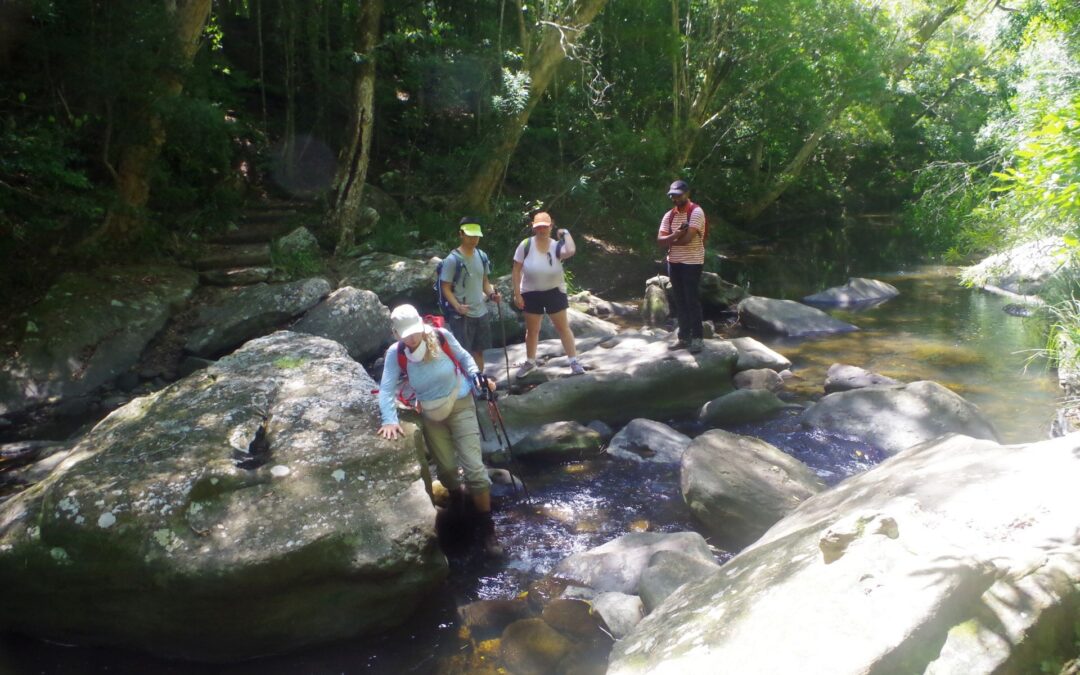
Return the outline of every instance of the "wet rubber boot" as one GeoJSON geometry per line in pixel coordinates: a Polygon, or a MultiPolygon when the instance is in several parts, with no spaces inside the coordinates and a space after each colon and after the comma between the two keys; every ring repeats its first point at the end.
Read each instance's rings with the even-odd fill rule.
{"type": "Polygon", "coordinates": [[[491,513],[478,513],[478,520],[479,528],[482,539],[482,548],[485,556],[491,558],[500,558],[505,555],[505,551],[502,545],[499,543],[496,535],[494,522],[491,513]]]}

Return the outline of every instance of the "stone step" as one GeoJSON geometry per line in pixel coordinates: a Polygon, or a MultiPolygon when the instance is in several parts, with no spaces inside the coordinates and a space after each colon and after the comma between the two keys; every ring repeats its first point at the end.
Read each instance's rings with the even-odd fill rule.
{"type": "Polygon", "coordinates": [[[205,284],[214,286],[229,287],[250,285],[269,281],[272,277],[274,271],[272,267],[240,267],[234,268],[209,269],[200,273],[200,280],[205,284]]]}
{"type": "Polygon", "coordinates": [[[207,238],[208,242],[212,244],[234,245],[241,244],[268,243],[275,239],[287,234],[298,226],[291,222],[278,220],[269,220],[261,222],[247,221],[233,229],[219,233],[207,238]]]}
{"type": "Polygon", "coordinates": [[[235,244],[234,245],[212,244],[205,246],[197,262],[197,269],[204,270],[227,268],[260,267],[268,267],[271,263],[270,243],[235,244]]]}

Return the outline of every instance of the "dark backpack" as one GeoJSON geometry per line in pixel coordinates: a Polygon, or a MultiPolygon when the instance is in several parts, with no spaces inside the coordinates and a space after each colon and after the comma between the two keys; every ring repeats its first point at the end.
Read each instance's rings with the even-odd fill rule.
{"type": "MultiPolygon", "coordinates": [[[[400,375],[398,382],[398,401],[407,407],[416,410],[420,409],[417,404],[415,392],[408,385],[407,359],[403,340],[399,340],[397,344],[397,359],[400,375]]],[[[441,323],[442,317],[433,317],[429,315],[425,317],[425,322],[435,326],[438,339],[443,352],[449,357],[457,370],[467,377],[469,376],[454,355],[450,347],[441,327],[434,324],[441,323]]]]}
{"type": "MultiPolygon", "coordinates": [[[[455,248],[447,257],[438,263],[436,270],[434,288],[436,295],[438,308],[443,315],[448,317],[457,313],[443,293],[442,284],[442,274],[443,266],[453,257],[455,268],[451,283],[456,296],[458,284],[469,274],[463,255],[455,248]]],[[[480,257],[485,274],[490,274],[490,264],[488,256],[478,247],[476,251],[480,257]]]]}
{"type": "MultiPolygon", "coordinates": [[[[707,215],[703,210],[704,223],[702,233],[702,243],[704,247],[708,234],[708,224],[707,215]]],[[[689,202],[686,216],[688,225],[691,221],[692,215],[695,208],[700,208],[695,202],[689,202]]],[[[665,225],[670,228],[673,221],[674,216],[677,212],[677,206],[667,213],[665,217],[666,220],[665,225]]]]}

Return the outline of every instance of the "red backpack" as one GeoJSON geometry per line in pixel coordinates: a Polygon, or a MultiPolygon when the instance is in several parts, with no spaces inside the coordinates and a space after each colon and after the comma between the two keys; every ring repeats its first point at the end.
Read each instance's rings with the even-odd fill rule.
{"type": "MultiPolygon", "coordinates": [[[[704,222],[702,232],[702,244],[704,247],[708,234],[708,225],[707,214],[702,210],[704,222]]],[[[665,225],[670,229],[674,217],[677,212],[677,207],[673,207],[665,217],[666,220],[665,225]]],[[[687,223],[690,223],[694,208],[700,208],[695,202],[688,202],[687,217],[687,223]]]]}

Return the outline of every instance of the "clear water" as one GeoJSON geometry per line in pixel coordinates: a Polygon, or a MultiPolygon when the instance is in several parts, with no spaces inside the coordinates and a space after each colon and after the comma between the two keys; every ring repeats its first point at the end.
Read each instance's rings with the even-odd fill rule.
{"type": "MultiPolygon", "coordinates": [[[[10,636],[0,639],[0,673],[218,673],[230,675],[304,673],[430,673],[467,645],[459,639],[455,607],[479,599],[510,598],[521,593],[565,557],[632,531],[679,531],[694,526],[679,494],[677,466],[639,465],[599,458],[579,463],[531,468],[522,475],[530,487],[531,501],[508,496],[497,503],[496,521],[509,553],[506,562],[493,565],[467,553],[451,557],[451,579],[406,625],[391,635],[332,644],[295,653],[221,667],[161,661],[119,650],[64,647],[10,636]]],[[[904,381],[934,379],[966,397],[994,422],[1005,442],[1032,441],[1046,437],[1057,396],[1056,381],[1042,360],[1031,357],[1042,341],[1038,331],[1027,321],[1003,313],[1004,299],[960,288],[950,268],[929,268],[878,277],[895,285],[902,295],[886,304],[856,312],[837,311],[832,314],[861,328],[857,333],[803,340],[756,337],[791,359],[797,379],[788,384],[790,397],[807,402],[821,396],[826,369],[834,362],[850,363],[904,381]]],[[[790,414],[763,424],[742,425],[731,430],[762,438],[802,460],[831,485],[882,460],[881,454],[861,442],[805,431],[790,414]]],[[[773,297],[801,297],[825,286],[775,277],[773,297]]],[[[692,436],[704,430],[691,421],[670,421],[692,436]]],[[[755,283],[754,291],[770,295],[768,277],[755,283]]],[[[731,553],[716,550],[718,561],[731,553]]]]}

